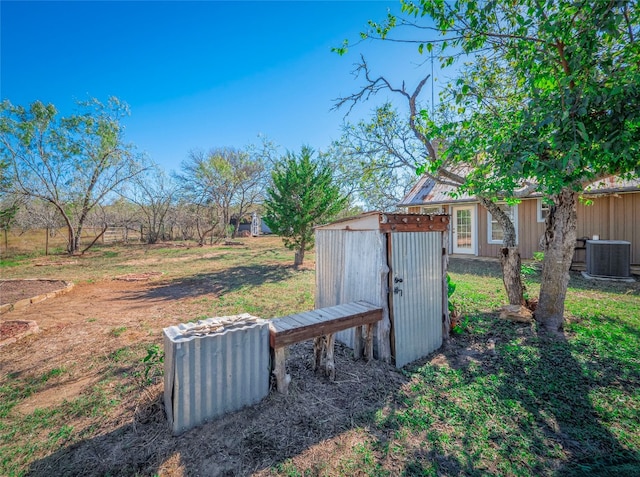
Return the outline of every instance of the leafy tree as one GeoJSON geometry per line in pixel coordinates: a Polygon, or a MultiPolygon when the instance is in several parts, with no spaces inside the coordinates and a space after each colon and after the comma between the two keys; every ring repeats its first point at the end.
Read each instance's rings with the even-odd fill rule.
{"type": "Polygon", "coordinates": [[[299,155],[290,152],[276,164],[271,174],[272,184],[267,190],[267,197],[264,204],[265,210],[264,220],[274,233],[281,235],[286,247],[295,251],[294,266],[298,267],[303,264],[305,252],[314,246],[314,226],[333,218],[343,209],[347,202],[340,192],[340,188],[334,182],[331,166],[313,160],[313,150],[308,147],[303,147],[299,155]]]}
{"type": "Polygon", "coordinates": [[[14,195],[43,200],[53,205],[62,217],[68,232],[67,252],[72,253],[78,251],[82,232],[90,211],[144,169],[139,156],[135,154],[132,146],[124,142],[124,128],[120,121],[128,114],[128,108],[116,98],[110,98],[106,106],[95,99],[79,103],[80,112],[66,117],[61,117],[53,105],[36,101],[27,108],[12,105],[9,101],[3,101],[0,106],[0,155],[9,165],[8,175],[11,181],[9,192],[14,195]]]}
{"type": "MultiPolygon", "coordinates": [[[[388,40],[398,25],[418,27],[414,38],[398,37],[393,40],[416,42],[420,50],[435,51],[445,67],[454,64],[458,69],[458,78],[448,89],[457,116],[443,125],[435,125],[425,110],[416,115],[424,130],[447,138],[444,157],[472,167],[466,186],[485,194],[511,197],[528,182],[533,183],[551,205],[545,226],[542,280],[536,318],[545,329],[555,332],[563,327],[564,302],[569,279],[569,269],[576,241],[576,205],[586,183],[613,175],[640,175],[640,46],[637,40],[640,28],[640,12],[636,0],[535,0],[478,2],[471,0],[461,0],[453,3],[431,0],[421,0],[417,3],[403,2],[403,9],[410,19],[404,20],[391,16],[385,24],[371,23],[371,36],[388,40]],[[438,32],[438,39],[417,37],[427,30],[438,32]]],[[[438,168],[435,161],[428,168],[438,168]]]]}

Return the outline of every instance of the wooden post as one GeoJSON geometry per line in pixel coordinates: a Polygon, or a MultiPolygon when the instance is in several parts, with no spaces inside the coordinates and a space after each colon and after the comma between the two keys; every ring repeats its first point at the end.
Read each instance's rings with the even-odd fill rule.
{"type": "Polygon", "coordinates": [[[312,371],[316,371],[322,366],[322,362],[324,347],[324,336],[314,338],[314,357],[312,365],[312,371]]]}
{"type": "Polygon", "coordinates": [[[335,367],[334,354],[335,334],[330,334],[325,337],[326,342],[325,367],[325,374],[329,377],[331,381],[335,381],[335,367]]]}
{"type": "Polygon", "coordinates": [[[366,340],[364,350],[364,354],[367,361],[373,360],[373,349],[374,327],[373,323],[366,325],[366,340]]]}
{"type": "Polygon", "coordinates": [[[274,362],[274,366],[273,373],[276,379],[276,385],[277,391],[285,395],[289,394],[288,393],[288,386],[291,380],[290,375],[286,374],[286,353],[285,347],[274,348],[274,354],[273,358],[274,362]]]}
{"type": "Polygon", "coordinates": [[[354,359],[360,359],[363,355],[363,349],[362,342],[363,338],[362,334],[363,328],[362,326],[358,326],[354,328],[354,359]]]}
{"type": "Polygon", "coordinates": [[[46,234],[45,239],[45,256],[48,256],[48,252],[49,236],[49,228],[47,227],[45,231],[46,234]]]}

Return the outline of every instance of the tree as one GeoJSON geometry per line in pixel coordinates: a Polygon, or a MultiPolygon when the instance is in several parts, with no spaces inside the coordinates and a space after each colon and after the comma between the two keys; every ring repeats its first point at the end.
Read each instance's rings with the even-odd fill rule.
{"type": "Polygon", "coordinates": [[[53,205],[62,217],[68,232],[67,252],[71,254],[78,251],[83,227],[90,211],[143,170],[140,156],[135,154],[132,146],[124,142],[124,129],[120,121],[128,114],[128,107],[116,98],[110,98],[106,106],[95,99],[78,103],[80,112],[63,118],[52,104],[46,105],[39,101],[32,103],[28,109],[5,101],[0,105],[0,154],[9,164],[9,174],[12,184],[9,192],[14,195],[43,200],[53,205]]]}
{"type": "Polygon", "coordinates": [[[535,317],[544,329],[555,332],[562,329],[570,266],[576,241],[576,205],[586,184],[613,175],[640,175],[640,46],[637,40],[640,28],[640,12],[636,0],[604,1],[543,0],[495,1],[484,4],[471,0],[462,0],[455,3],[422,0],[417,3],[403,2],[403,10],[412,20],[400,20],[392,16],[384,25],[372,24],[371,35],[376,38],[416,42],[420,50],[436,51],[444,66],[453,65],[458,68],[458,79],[448,88],[457,117],[442,125],[434,126],[425,110],[416,115],[427,131],[438,132],[449,139],[443,152],[444,158],[473,166],[469,177],[474,188],[490,196],[499,193],[512,197],[526,182],[533,183],[551,205],[545,225],[543,244],[544,257],[540,295],[535,317]],[[416,32],[437,31],[441,38],[390,38],[398,24],[417,27],[416,32]],[[458,64],[458,58],[467,61],[466,65],[458,64]]]}
{"type": "Polygon", "coordinates": [[[343,209],[347,202],[341,194],[338,186],[334,184],[332,169],[328,164],[322,164],[313,160],[313,150],[308,147],[303,147],[299,155],[290,152],[276,164],[271,174],[272,184],[267,190],[267,197],[264,204],[265,210],[264,220],[274,233],[281,235],[286,247],[295,251],[294,267],[298,267],[303,264],[305,252],[314,246],[314,226],[331,219],[343,209]]]}
{"type": "MultiPolygon", "coordinates": [[[[524,288],[521,275],[521,260],[516,241],[516,231],[512,220],[495,198],[505,199],[505,194],[490,194],[477,186],[472,176],[468,174],[472,161],[461,166],[460,162],[446,156],[446,139],[443,135],[444,129],[438,129],[426,110],[420,108],[419,100],[431,75],[426,75],[421,79],[413,90],[408,90],[404,82],[400,87],[394,85],[384,76],[374,77],[365,59],[362,57],[356,69],[356,76],[364,76],[365,84],[360,90],[349,96],[341,98],[336,102],[335,109],[349,105],[349,110],[359,101],[367,100],[381,91],[391,92],[404,101],[408,111],[408,119],[403,123],[396,114],[390,114],[388,109],[379,109],[372,125],[361,128],[360,145],[356,146],[355,152],[365,164],[372,155],[368,152],[363,155],[363,151],[377,151],[383,156],[373,155],[374,163],[364,166],[379,170],[378,175],[386,170],[405,167],[412,162],[416,163],[418,173],[427,175],[430,179],[457,189],[466,190],[475,195],[501,226],[503,231],[503,246],[500,256],[504,284],[509,304],[520,305],[524,303],[524,288]]],[[[525,195],[532,190],[529,183],[520,190],[512,192],[514,196],[525,195]]],[[[442,111],[442,117],[447,118],[446,111],[442,111]]]]}
{"type": "Polygon", "coordinates": [[[129,243],[129,232],[136,232],[136,241],[140,231],[142,220],[139,208],[133,203],[123,197],[119,197],[104,208],[105,219],[108,224],[122,229],[122,238],[125,243],[129,243]]]}
{"type": "Polygon", "coordinates": [[[160,168],[156,166],[145,173],[137,176],[133,181],[132,188],[130,192],[124,195],[132,202],[137,205],[140,211],[147,229],[146,240],[147,244],[155,244],[160,238],[165,226],[165,218],[174,201],[176,191],[176,187],[160,168]]]}
{"type": "Polygon", "coordinates": [[[355,124],[345,123],[341,139],[333,143],[327,155],[334,165],[338,181],[343,185],[344,192],[353,197],[368,210],[392,211],[415,183],[416,169],[421,162],[421,147],[406,122],[402,120],[398,112],[389,102],[376,109],[371,119],[367,121],[362,120],[355,124]]]}
{"type": "MultiPolygon", "coordinates": [[[[181,184],[184,192],[193,203],[210,206],[215,205],[220,213],[220,222],[224,228],[222,232],[226,235],[231,218],[234,213],[241,217],[247,213],[263,196],[265,164],[260,157],[251,157],[247,152],[233,149],[213,149],[206,153],[199,151],[192,151],[187,160],[182,163],[182,172],[177,177],[181,184]]],[[[234,229],[231,236],[235,236],[236,230],[234,229]]]]}

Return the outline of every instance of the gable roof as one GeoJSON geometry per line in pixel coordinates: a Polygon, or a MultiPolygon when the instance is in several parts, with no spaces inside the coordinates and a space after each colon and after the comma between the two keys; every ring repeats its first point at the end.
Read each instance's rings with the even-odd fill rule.
{"type": "Polygon", "coordinates": [[[434,205],[450,203],[465,202],[475,202],[475,198],[467,193],[461,194],[457,197],[451,197],[456,190],[455,187],[437,182],[424,174],[397,206],[401,207],[420,206],[428,203],[434,205]]]}
{"type": "MultiPolygon", "coordinates": [[[[456,187],[436,182],[424,174],[397,206],[400,207],[407,207],[427,205],[437,205],[455,203],[468,203],[477,201],[476,197],[466,193],[457,195],[456,191],[456,187]]],[[[609,194],[623,192],[635,192],[640,191],[640,179],[623,180],[618,177],[611,177],[593,183],[587,186],[584,191],[584,195],[590,195],[609,194]]],[[[542,196],[538,193],[532,193],[529,197],[534,198],[542,196]]]]}

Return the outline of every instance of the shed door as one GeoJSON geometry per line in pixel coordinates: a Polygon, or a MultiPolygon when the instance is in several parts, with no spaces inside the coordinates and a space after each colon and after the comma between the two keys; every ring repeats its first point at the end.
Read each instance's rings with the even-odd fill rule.
{"type": "Polygon", "coordinates": [[[442,245],[440,233],[418,232],[395,232],[390,234],[391,241],[390,274],[390,293],[392,305],[392,332],[394,343],[395,365],[399,367],[423,357],[442,346],[442,245]]]}

